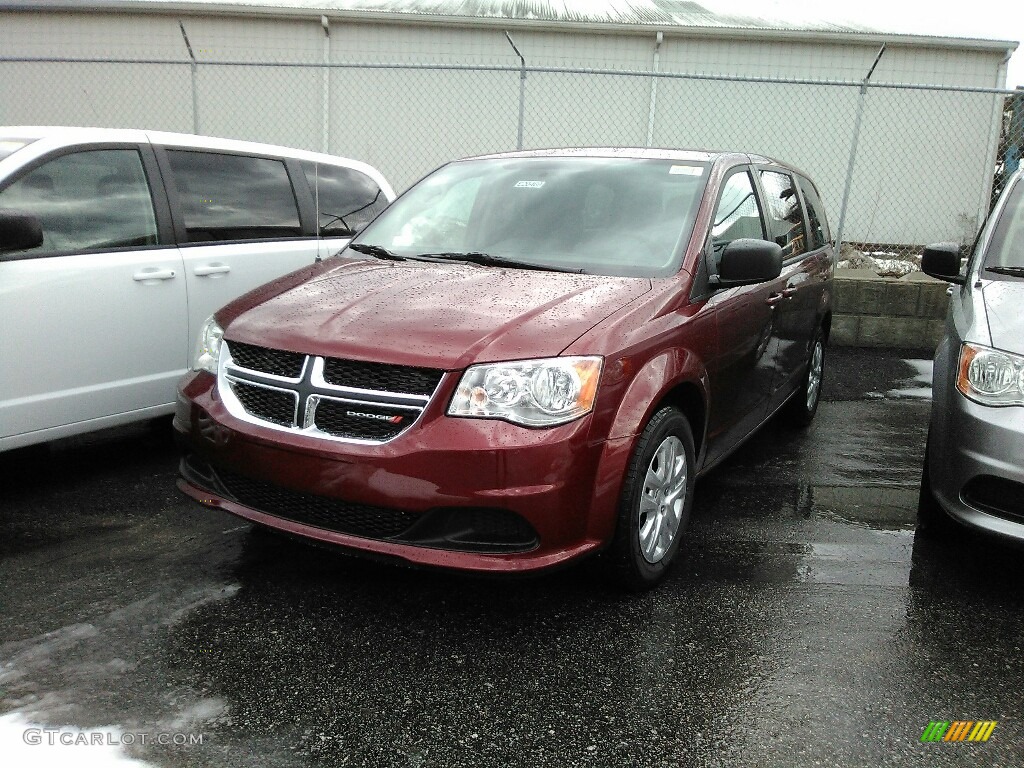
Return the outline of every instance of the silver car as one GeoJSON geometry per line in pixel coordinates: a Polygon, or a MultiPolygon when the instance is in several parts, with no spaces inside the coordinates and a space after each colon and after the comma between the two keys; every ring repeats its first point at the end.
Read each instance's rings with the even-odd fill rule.
{"type": "Polygon", "coordinates": [[[948,243],[925,248],[922,267],[927,274],[953,283],[945,333],[938,346],[934,361],[933,400],[919,511],[919,530],[926,533],[949,532],[951,519],[974,528],[1017,540],[1024,540],[1024,175],[1019,170],[1006,186],[967,265],[966,274],[961,274],[959,248],[948,243]]]}

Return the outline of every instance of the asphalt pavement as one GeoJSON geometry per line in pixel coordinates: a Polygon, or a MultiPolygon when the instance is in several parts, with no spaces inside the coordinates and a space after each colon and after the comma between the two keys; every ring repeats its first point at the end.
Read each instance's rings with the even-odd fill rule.
{"type": "Polygon", "coordinates": [[[484,579],[373,563],[262,534],[230,515],[199,507],[175,490],[176,455],[166,421],[58,442],[47,448],[0,454],[0,762],[11,768],[23,766],[616,766],[1018,766],[1024,764],[1024,618],[1024,583],[1018,550],[967,533],[940,544],[915,536],[915,514],[928,415],[930,364],[920,353],[829,349],[824,403],[806,432],[772,423],[699,484],[685,554],[663,586],[647,594],[625,594],[606,585],[593,562],[533,579],[484,579]],[[996,721],[987,743],[921,742],[931,721],[996,721]]]}

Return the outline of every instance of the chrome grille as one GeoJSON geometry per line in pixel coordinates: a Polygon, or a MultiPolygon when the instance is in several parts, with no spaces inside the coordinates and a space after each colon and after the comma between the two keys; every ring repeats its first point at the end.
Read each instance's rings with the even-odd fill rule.
{"type": "Polygon", "coordinates": [[[443,375],[443,370],[346,360],[337,358],[325,358],[324,377],[327,382],[336,386],[428,396],[435,390],[443,375]]]}
{"type": "Polygon", "coordinates": [[[265,348],[239,342],[226,341],[230,355],[235,364],[246,369],[288,378],[297,378],[301,375],[306,356],[302,354],[288,351],[265,348]]]}
{"type": "Polygon", "coordinates": [[[388,440],[400,434],[415,418],[418,414],[403,410],[384,407],[357,406],[346,402],[323,399],[316,403],[313,420],[316,427],[322,431],[338,437],[365,440],[388,440]]]}
{"type": "Polygon", "coordinates": [[[248,413],[263,420],[286,426],[293,425],[295,418],[296,393],[284,390],[272,389],[262,386],[250,384],[243,381],[233,381],[230,388],[248,413]]]}
{"type": "Polygon", "coordinates": [[[444,370],[311,356],[231,341],[225,344],[218,385],[226,407],[236,417],[260,425],[329,440],[381,443],[398,437],[415,423],[429,402],[444,375],[444,370]]]}

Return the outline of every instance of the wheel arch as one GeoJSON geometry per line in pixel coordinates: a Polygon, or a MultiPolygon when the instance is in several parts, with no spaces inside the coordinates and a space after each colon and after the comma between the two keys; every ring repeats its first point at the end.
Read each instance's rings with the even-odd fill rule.
{"type": "Polygon", "coordinates": [[[668,404],[679,409],[689,421],[694,440],[694,450],[698,468],[706,440],[709,393],[708,373],[701,359],[689,350],[678,348],[665,351],[645,363],[631,379],[619,404],[600,458],[588,529],[589,536],[607,543],[613,534],[623,478],[641,432],[655,412],[668,404]]]}
{"type": "Polygon", "coordinates": [[[689,422],[694,442],[694,457],[699,461],[706,437],[707,404],[705,391],[692,380],[685,380],[673,386],[651,410],[652,415],[665,406],[673,406],[682,412],[689,422]]]}

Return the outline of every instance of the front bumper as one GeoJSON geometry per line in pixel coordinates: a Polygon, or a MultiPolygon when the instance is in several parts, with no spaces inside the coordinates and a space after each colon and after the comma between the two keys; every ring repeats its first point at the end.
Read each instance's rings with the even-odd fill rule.
{"type": "Polygon", "coordinates": [[[943,387],[947,397],[937,399],[933,408],[929,450],[929,471],[934,495],[948,514],[965,525],[1015,540],[1024,542],[1024,406],[991,407],[978,404],[964,397],[953,387],[943,387]]]}
{"type": "Polygon", "coordinates": [[[181,383],[174,425],[184,455],[179,488],[197,501],[280,531],[370,554],[401,559],[407,563],[482,572],[522,572],[552,568],[600,549],[613,532],[621,475],[602,478],[602,455],[628,452],[627,441],[595,441],[590,438],[590,416],[552,429],[528,429],[497,420],[445,418],[446,398],[434,398],[415,427],[391,442],[374,445],[320,440],[314,437],[264,429],[231,416],[220,399],[212,375],[191,374],[181,383]]]}

